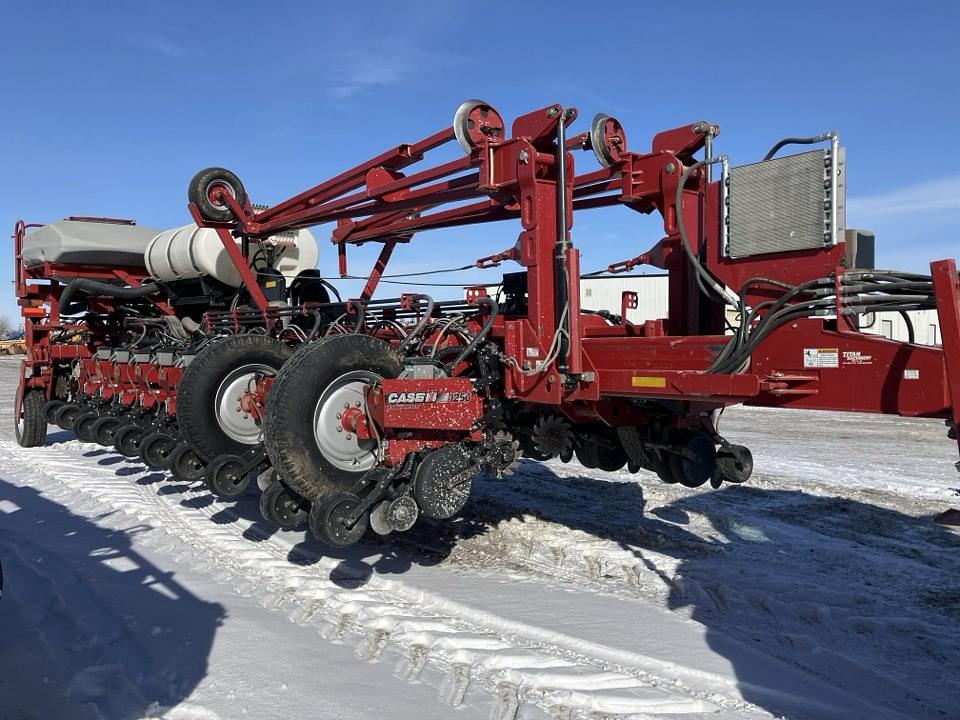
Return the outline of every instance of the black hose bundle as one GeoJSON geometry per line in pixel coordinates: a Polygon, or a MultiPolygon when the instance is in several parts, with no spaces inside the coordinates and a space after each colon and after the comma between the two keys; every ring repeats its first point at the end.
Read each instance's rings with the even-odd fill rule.
{"type": "Polygon", "coordinates": [[[146,283],[134,288],[121,287],[109,283],[101,282],[85,278],[77,278],[66,284],[58,300],[61,315],[71,314],[69,307],[74,295],[78,292],[83,292],[89,295],[111,297],[121,299],[132,299],[144,297],[160,291],[160,286],[155,282],[146,283]]]}

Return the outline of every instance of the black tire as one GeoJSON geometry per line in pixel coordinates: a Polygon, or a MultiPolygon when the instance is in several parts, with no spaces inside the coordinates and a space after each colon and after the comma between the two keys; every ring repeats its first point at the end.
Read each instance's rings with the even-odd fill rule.
{"type": "Polygon", "coordinates": [[[250,483],[250,473],[242,473],[243,463],[239,457],[232,455],[225,455],[215,459],[207,468],[204,477],[204,483],[211,493],[221,498],[230,499],[240,496],[250,483]]]}
{"type": "Polygon", "coordinates": [[[708,481],[716,468],[716,447],[712,438],[704,432],[695,432],[686,437],[683,443],[686,449],[697,455],[695,460],[687,458],[679,454],[671,454],[669,460],[672,473],[682,485],[691,488],[699,487],[708,481]]]}
{"type": "Polygon", "coordinates": [[[151,469],[166,469],[169,462],[170,455],[176,444],[176,440],[171,434],[161,431],[153,431],[144,435],[140,443],[139,456],[146,466],[151,469]]]}
{"type": "Polygon", "coordinates": [[[301,347],[278,373],[267,399],[264,432],[265,447],[272,464],[293,491],[312,501],[334,491],[348,492],[368,468],[362,467],[355,471],[347,470],[329,461],[320,450],[314,432],[314,414],[326,390],[349,373],[363,373],[384,378],[396,378],[402,367],[402,363],[390,345],[381,340],[365,335],[340,335],[301,347]]]}
{"type": "Polygon", "coordinates": [[[579,442],[575,444],[574,451],[577,459],[583,467],[590,469],[597,469],[597,460],[595,456],[593,444],[588,442],[579,442]]]}
{"type": "Polygon", "coordinates": [[[55,418],[56,424],[64,430],[73,431],[76,418],[84,411],[79,405],[72,404],[66,404],[56,411],[55,418]]]}
{"type": "Polygon", "coordinates": [[[209,460],[224,455],[241,455],[260,442],[244,443],[228,435],[219,419],[217,398],[222,384],[234,373],[247,366],[269,368],[276,373],[291,355],[290,349],[280,341],[264,335],[250,334],[216,340],[195,356],[184,372],[177,390],[177,418],[182,435],[202,460],[209,460]]]}
{"type": "Polygon", "coordinates": [[[753,469],[753,459],[751,451],[746,446],[738,445],[731,445],[718,451],[717,456],[717,463],[720,477],[728,482],[735,483],[744,483],[751,477],[753,469]]]}
{"type": "Polygon", "coordinates": [[[242,207],[246,201],[245,189],[237,176],[230,171],[223,168],[211,167],[200,171],[192,178],[188,187],[188,198],[198,209],[202,217],[208,220],[218,222],[229,222],[234,220],[234,214],[227,205],[216,203],[210,196],[211,190],[218,185],[227,188],[236,199],[238,204],[242,207]]]}
{"type": "Polygon", "coordinates": [[[15,433],[18,444],[23,447],[36,447],[45,443],[47,431],[47,421],[43,414],[43,410],[46,400],[44,390],[35,388],[27,391],[23,397],[21,405],[21,418],[15,418],[15,433]]]}
{"type": "Polygon", "coordinates": [[[189,445],[185,442],[178,445],[172,452],[168,460],[169,469],[174,476],[183,482],[192,483],[203,480],[207,466],[203,461],[189,445]]]}
{"type": "Polygon", "coordinates": [[[651,457],[652,465],[652,469],[663,482],[667,484],[675,484],[679,482],[673,471],[668,455],[665,451],[654,451],[651,457]]]}
{"type": "Polygon", "coordinates": [[[342,518],[353,511],[360,501],[355,495],[343,492],[334,492],[312,505],[309,516],[309,526],[312,534],[323,543],[335,547],[345,547],[355,544],[365,535],[369,527],[369,514],[365,512],[361,515],[353,526],[349,527],[343,522],[342,518]]]}
{"type": "Polygon", "coordinates": [[[139,454],[139,445],[145,431],[140,426],[132,424],[124,424],[117,428],[114,434],[114,446],[116,450],[126,457],[137,457],[139,454]]]}
{"type": "Polygon", "coordinates": [[[112,416],[99,417],[100,418],[94,422],[91,431],[94,441],[99,444],[105,446],[113,446],[113,441],[114,431],[117,429],[121,422],[119,418],[112,416]]]}
{"type": "Polygon", "coordinates": [[[56,422],[55,416],[57,411],[67,403],[61,400],[55,399],[46,402],[43,406],[42,413],[45,419],[48,424],[55,424],[56,422]]]}
{"type": "Polygon", "coordinates": [[[98,412],[90,410],[82,413],[75,418],[74,425],[74,431],[78,439],[84,442],[94,442],[94,436],[92,430],[93,425],[100,416],[98,412]]]}
{"type": "Polygon", "coordinates": [[[266,521],[283,530],[293,529],[303,524],[309,519],[308,502],[285,487],[277,480],[268,485],[261,495],[260,500],[260,511],[266,521]]]}

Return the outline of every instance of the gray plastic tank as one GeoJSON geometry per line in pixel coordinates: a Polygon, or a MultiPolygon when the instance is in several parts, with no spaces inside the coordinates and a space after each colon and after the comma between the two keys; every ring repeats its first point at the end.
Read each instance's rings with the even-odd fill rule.
{"type": "Polygon", "coordinates": [[[135,268],[144,268],[144,252],[148,244],[160,231],[123,222],[92,220],[74,220],[68,219],[48,224],[26,235],[23,242],[22,260],[25,267],[37,267],[46,262],[61,264],[75,264],[135,268]]]}

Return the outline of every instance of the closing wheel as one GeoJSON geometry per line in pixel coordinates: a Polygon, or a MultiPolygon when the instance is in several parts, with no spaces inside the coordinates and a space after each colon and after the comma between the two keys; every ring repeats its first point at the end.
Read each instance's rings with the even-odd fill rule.
{"type": "Polygon", "coordinates": [[[170,455],[175,447],[177,441],[175,437],[169,433],[161,431],[154,431],[144,435],[140,443],[139,455],[147,467],[153,469],[166,469],[169,462],[170,455]]]}
{"type": "Polygon", "coordinates": [[[124,424],[117,428],[114,434],[114,448],[123,455],[127,457],[138,457],[140,442],[143,436],[144,431],[140,426],[132,424],[124,424]]]}
{"type": "Polygon", "coordinates": [[[173,449],[168,459],[169,469],[176,478],[184,482],[191,483],[202,480],[205,474],[206,464],[187,443],[181,443],[173,449]]]}
{"type": "Polygon", "coordinates": [[[369,526],[368,514],[365,512],[351,524],[349,517],[358,507],[360,500],[353,494],[342,492],[334,492],[312,505],[309,516],[309,526],[312,533],[321,542],[334,547],[345,547],[356,543],[363,537],[369,526]]]}
{"type": "Polygon", "coordinates": [[[264,426],[264,444],[273,466],[296,493],[312,501],[335,491],[349,492],[363,474],[378,464],[379,444],[375,437],[357,436],[357,429],[365,429],[367,388],[382,379],[397,377],[402,367],[396,352],[384,341],[369,336],[352,334],[335,336],[301,347],[278,373],[268,396],[264,426]]]}
{"type": "Polygon", "coordinates": [[[687,454],[671,454],[669,458],[670,468],[673,474],[682,485],[692,488],[701,486],[711,478],[716,467],[717,458],[714,440],[707,433],[697,432],[689,435],[682,444],[687,454]]]}
{"type": "Polygon", "coordinates": [[[74,431],[74,424],[77,418],[84,410],[79,406],[74,404],[66,404],[56,411],[55,418],[55,423],[65,430],[74,431]]]}
{"type": "Polygon", "coordinates": [[[308,502],[298,497],[278,481],[274,481],[269,484],[260,496],[260,512],[267,521],[278,528],[286,530],[293,529],[307,521],[309,516],[308,502]]]}
{"type": "Polygon", "coordinates": [[[55,400],[46,401],[42,407],[42,413],[45,420],[48,424],[56,424],[56,412],[66,404],[63,400],[55,400]]]}
{"type": "Polygon", "coordinates": [[[93,437],[93,441],[101,445],[108,446],[113,444],[114,431],[118,428],[121,422],[119,418],[112,416],[105,416],[98,419],[92,424],[91,433],[93,437]]]}
{"type": "Polygon", "coordinates": [[[78,439],[84,442],[94,442],[95,440],[93,433],[93,425],[100,416],[98,412],[94,411],[86,411],[77,416],[74,422],[74,431],[78,439]]]}
{"type": "Polygon", "coordinates": [[[717,451],[717,464],[720,477],[727,482],[738,483],[746,482],[752,474],[753,466],[752,452],[747,447],[740,445],[729,445],[717,451]]]}
{"type": "Polygon", "coordinates": [[[251,411],[251,401],[259,409],[263,400],[257,392],[257,379],[275,375],[290,355],[290,349],[280,341],[264,335],[253,334],[218,339],[197,354],[185,370],[177,389],[177,420],[183,436],[201,459],[210,459],[225,455],[240,455],[261,442],[262,421],[251,411]]]}
{"type": "Polygon", "coordinates": [[[243,471],[243,462],[239,457],[231,455],[225,455],[215,459],[207,468],[204,478],[204,482],[208,489],[215,495],[222,498],[233,498],[242,494],[250,483],[250,474],[243,471]]]}
{"type": "Polygon", "coordinates": [[[15,433],[18,444],[23,447],[37,447],[45,442],[47,431],[47,421],[43,414],[45,402],[45,395],[43,389],[35,388],[29,390],[24,394],[20,403],[20,411],[19,416],[15,418],[15,433]]]}
{"type": "Polygon", "coordinates": [[[195,205],[204,219],[217,222],[229,222],[235,219],[230,207],[221,199],[217,197],[219,193],[226,192],[233,196],[241,207],[245,205],[246,199],[245,189],[237,176],[230,171],[223,168],[211,167],[200,171],[192,178],[188,187],[188,200],[195,205]]]}
{"type": "Polygon", "coordinates": [[[453,122],[453,128],[456,139],[465,153],[469,154],[473,148],[488,139],[502,139],[504,135],[504,123],[499,113],[483,100],[465,100],[456,110],[453,122]]]}

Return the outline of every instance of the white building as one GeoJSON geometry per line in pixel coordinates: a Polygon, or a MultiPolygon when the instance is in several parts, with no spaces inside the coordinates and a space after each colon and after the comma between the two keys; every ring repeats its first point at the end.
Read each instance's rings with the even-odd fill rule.
{"type": "MultiPolygon", "coordinates": [[[[607,310],[616,315],[620,312],[623,291],[635,291],[638,296],[638,307],[627,311],[630,322],[639,323],[649,319],[664,318],[668,317],[668,274],[650,274],[650,275],[585,277],[581,279],[581,308],[589,310],[607,310]]],[[[880,335],[894,340],[906,342],[909,338],[907,323],[899,313],[892,312],[862,314],[860,324],[862,332],[880,335]]],[[[914,310],[907,313],[913,326],[915,343],[928,345],[941,344],[938,315],[935,310],[914,310]]],[[[737,314],[732,312],[728,318],[734,324],[737,314]]],[[[497,288],[493,287],[488,290],[494,294],[497,288]]]]}

